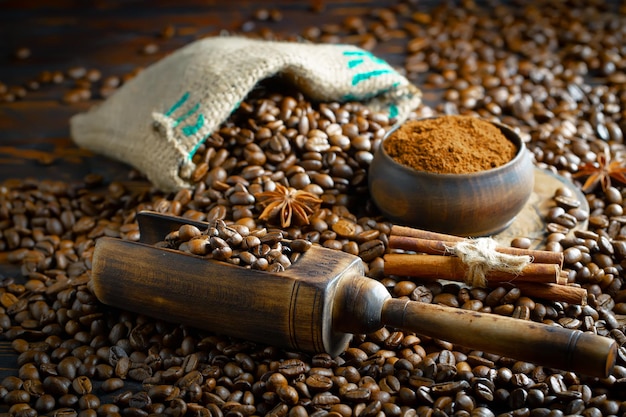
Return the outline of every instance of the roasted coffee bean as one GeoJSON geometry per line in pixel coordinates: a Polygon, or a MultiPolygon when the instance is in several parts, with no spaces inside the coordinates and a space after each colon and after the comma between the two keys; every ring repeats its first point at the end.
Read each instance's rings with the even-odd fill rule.
{"type": "Polygon", "coordinates": [[[72,387],[77,394],[81,395],[90,394],[93,388],[92,383],[88,377],[84,376],[79,376],[72,381],[72,387]]]}
{"type": "Polygon", "coordinates": [[[113,392],[118,390],[124,387],[124,382],[122,379],[118,378],[108,378],[103,381],[101,385],[101,389],[106,392],[113,392]]]}
{"type": "Polygon", "coordinates": [[[383,255],[385,251],[385,247],[382,241],[378,239],[375,239],[359,245],[359,255],[365,262],[369,262],[383,255]]]}
{"type": "Polygon", "coordinates": [[[427,303],[431,303],[433,299],[433,294],[431,290],[424,286],[417,286],[412,292],[410,295],[410,298],[415,301],[423,302],[427,303]]]}
{"type": "Polygon", "coordinates": [[[299,375],[304,373],[306,369],[306,366],[304,362],[298,359],[289,359],[284,361],[280,364],[278,369],[280,373],[284,375],[289,378],[299,375]]]}
{"type": "Polygon", "coordinates": [[[313,405],[324,408],[327,408],[340,403],[341,402],[340,398],[328,392],[316,394],[311,401],[313,405]]]}
{"type": "Polygon", "coordinates": [[[448,395],[455,394],[465,389],[469,388],[470,384],[466,381],[462,380],[460,381],[448,382],[444,382],[436,384],[431,387],[431,392],[441,395],[448,395]]]}

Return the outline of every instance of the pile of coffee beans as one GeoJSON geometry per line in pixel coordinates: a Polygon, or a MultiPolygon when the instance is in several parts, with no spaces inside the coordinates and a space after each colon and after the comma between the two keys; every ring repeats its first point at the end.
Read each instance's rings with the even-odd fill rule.
{"type": "Polygon", "coordinates": [[[193,225],[187,224],[166,236],[164,241],[157,243],[157,247],[169,248],[215,260],[231,263],[242,267],[271,272],[280,272],[291,266],[305,252],[312,246],[311,242],[305,239],[285,240],[280,230],[270,231],[264,228],[251,230],[245,225],[237,224],[229,226],[222,220],[217,220],[204,231],[193,225]]]}
{"type": "MultiPolygon", "coordinates": [[[[241,28],[251,36],[286,39],[300,36],[314,42],[350,42],[373,50],[386,44],[402,51],[399,69],[424,90],[425,103],[413,117],[455,113],[474,115],[507,123],[522,134],[539,167],[573,179],[579,187],[586,178],[573,177],[584,164],[596,164],[605,182],[587,190],[588,213],[567,187],[558,191],[546,222],[546,248],[563,252],[570,281],[590,292],[587,306],[530,298],[514,287],[468,288],[456,283],[428,283],[382,274],[391,224],[381,216],[368,199],[367,174],[373,153],[395,121],[358,103],[313,103],[300,94],[269,83],[255,90],[195,155],[194,189],[168,195],[133,183],[107,182],[95,174],[71,183],[28,179],[6,180],[0,186],[0,261],[15,264],[20,273],[2,278],[0,289],[0,328],[17,355],[17,371],[0,381],[0,398],[11,416],[145,416],[394,417],[506,417],[619,416],[626,413],[626,288],[623,277],[626,260],[626,217],[624,213],[624,186],[616,173],[624,163],[626,36],[626,17],[617,6],[593,0],[485,5],[469,1],[425,9],[412,2],[402,2],[355,17],[289,34],[274,32],[271,26],[287,16],[289,10],[258,10],[241,28]],[[147,209],[213,223],[220,240],[263,240],[253,231],[267,229],[269,253],[281,239],[319,245],[361,256],[367,275],[382,282],[395,297],[503,315],[606,335],[619,343],[617,364],[608,378],[594,378],[466,348],[398,329],[384,328],[372,334],[356,335],[346,351],[337,357],[288,351],[158,320],[101,305],[90,289],[91,261],[96,240],[103,236],[138,241],[137,212],[147,209]],[[279,184],[310,192],[320,197],[323,206],[309,217],[309,224],[278,229],[261,219],[254,196],[279,184]],[[599,166],[607,146],[613,165],[599,166]]],[[[187,228],[169,236],[164,244],[245,264],[241,252],[193,238],[204,231],[187,228]]],[[[107,95],[121,83],[94,71],[83,90],[101,88],[107,95]]],[[[23,90],[8,88],[3,98],[19,99],[23,90]]],[[[49,84],[64,74],[48,74],[49,84]]],[[[87,78],[74,69],[69,77],[87,78]]],[[[294,261],[282,252],[275,259],[294,261]]],[[[522,237],[515,244],[528,244],[522,237]]]]}

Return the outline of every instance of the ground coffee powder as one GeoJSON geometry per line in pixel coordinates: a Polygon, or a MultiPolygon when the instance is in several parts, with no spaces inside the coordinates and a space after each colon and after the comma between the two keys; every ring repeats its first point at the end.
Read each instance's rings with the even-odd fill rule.
{"type": "Polygon", "coordinates": [[[517,150],[515,145],[507,139],[497,127],[491,123],[471,116],[450,115],[429,119],[408,121],[390,135],[383,145],[385,150],[393,159],[402,164],[417,170],[438,173],[454,174],[471,173],[491,169],[504,164],[513,158],[517,150]]]}

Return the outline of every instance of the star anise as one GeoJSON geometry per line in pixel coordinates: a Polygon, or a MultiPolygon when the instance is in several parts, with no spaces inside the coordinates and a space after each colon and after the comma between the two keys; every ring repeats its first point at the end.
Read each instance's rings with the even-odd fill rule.
{"type": "Polygon", "coordinates": [[[626,185],[626,167],[622,160],[611,160],[611,154],[608,145],[603,151],[598,153],[596,161],[592,163],[583,163],[573,177],[588,177],[580,189],[584,192],[588,193],[594,190],[599,183],[605,192],[611,185],[611,181],[615,180],[626,185]]]}
{"type": "Polygon", "coordinates": [[[276,184],[275,190],[262,192],[255,195],[256,200],[264,209],[259,218],[261,220],[276,221],[282,228],[288,227],[292,224],[297,225],[304,225],[309,224],[309,216],[318,209],[322,201],[315,194],[301,190],[276,184]]]}

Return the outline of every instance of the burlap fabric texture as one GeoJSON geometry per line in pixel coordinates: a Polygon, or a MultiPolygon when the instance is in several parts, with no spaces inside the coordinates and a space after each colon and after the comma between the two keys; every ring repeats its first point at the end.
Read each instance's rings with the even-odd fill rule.
{"type": "Polygon", "coordinates": [[[72,117],[70,124],[72,139],[80,146],[128,164],[145,174],[155,187],[163,191],[175,191],[193,186],[189,180],[195,168],[192,158],[197,149],[229,116],[252,89],[262,80],[278,75],[292,83],[309,98],[316,101],[362,101],[375,111],[384,111],[400,122],[421,102],[421,92],[387,63],[368,52],[355,46],[267,41],[232,36],[221,36],[196,41],[180,49],[145,69],[105,101],[86,112],[72,117]]]}

